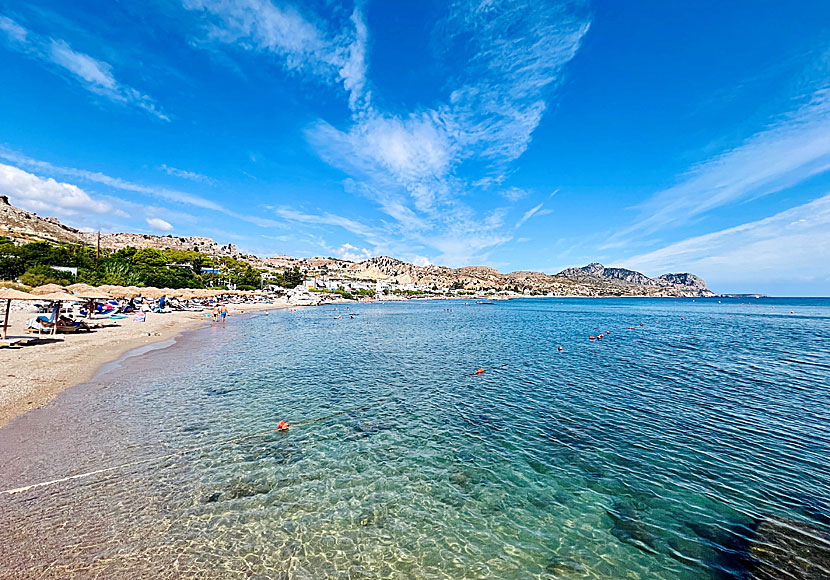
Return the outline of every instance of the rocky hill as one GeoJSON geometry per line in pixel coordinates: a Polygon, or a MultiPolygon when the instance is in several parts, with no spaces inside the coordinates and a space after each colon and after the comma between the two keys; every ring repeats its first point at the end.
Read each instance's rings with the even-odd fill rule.
{"type": "Polygon", "coordinates": [[[688,273],[672,273],[664,274],[656,278],[650,278],[639,272],[623,268],[607,268],[598,263],[592,263],[580,268],[568,268],[559,273],[560,276],[579,282],[590,284],[607,281],[612,281],[631,286],[639,287],[679,288],[698,292],[705,296],[708,291],[704,281],[698,276],[688,273]]]}
{"type": "MultiPolygon", "coordinates": [[[[98,234],[79,230],[63,224],[54,217],[45,218],[11,205],[7,196],[0,195],[0,235],[21,242],[44,240],[53,242],[79,244],[94,246],[98,244],[98,234]]],[[[207,237],[195,236],[186,237],[164,236],[130,233],[109,233],[100,235],[100,244],[102,248],[115,250],[128,247],[187,250],[193,250],[212,255],[238,257],[239,253],[235,245],[231,244],[222,245],[207,237]]]]}
{"type": "MultiPolygon", "coordinates": [[[[209,238],[197,236],[183,237],[125,233],[100,235],[101,248],[118,249],[125,247],[194,250],[217,256],[231,256],[248,261],[256,267],[277,270],[300,268],[309,278],[336,279],[370,282],[382,281],[404,286],[411,285],[421,288],[450,288],[484,291],[542,292],[570,296],[713,296],[701,278],[689,273],[674,273],[651,278],[639,272],[622,268],[607,268],[595,262],[580,268],[569,268],[555,275],[525,271],[502,273],[492,267],[470,266],[455,269],[436,265],[419,266],[387,256],[380,256],[357,262],[328,257],[297,258],[281,254],[267,258],[241,255],[233,244],[222,245],[209,238]]],[[[65,225],[54,218],[45,218],[10,205],[8,197],[0,196],[0,234],[22,243],[36,240],[93,245],[98,242],[98,234],[79,230],[65,225]]]]}

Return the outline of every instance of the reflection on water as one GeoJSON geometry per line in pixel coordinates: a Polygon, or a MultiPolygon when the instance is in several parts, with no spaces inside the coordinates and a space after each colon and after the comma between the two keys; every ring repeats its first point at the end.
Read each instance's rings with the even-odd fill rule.
{"type": "Polygon", "coordinates": [[[830,469],[828,301],[756,300],[750,306],[706,300],[620,300],[524,300],[488,306],[413,303],[353,306],[360,316],[340,319],[331,307],[252,317],[189,334],[171,348],[138,356],[0,431],[0,488],[7,489],[115,466],[120,468],[0,497],[0,578],[161,577],[240,578],[826,578],[830,573],[830,469]],[[274,430],[280,418],[294,425],[286,434],[274,430]],[[611,331],[600,343],[586,337],[611,331]]]}

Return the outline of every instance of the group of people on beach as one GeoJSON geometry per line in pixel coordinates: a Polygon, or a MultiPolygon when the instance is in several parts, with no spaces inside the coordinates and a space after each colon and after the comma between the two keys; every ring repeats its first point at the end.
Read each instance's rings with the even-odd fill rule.
{"type": "Polygon", "coordinates": [[[224,323],[226,318],[228,315],[228,311],[226,305],[222,304],[223,305],[216,305],[212,312],[213,321],[215,322],[220,321],[224,323]]]}

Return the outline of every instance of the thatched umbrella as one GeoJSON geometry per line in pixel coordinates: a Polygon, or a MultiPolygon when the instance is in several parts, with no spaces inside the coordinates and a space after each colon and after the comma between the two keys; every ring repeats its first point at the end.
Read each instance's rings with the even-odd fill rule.
{"type": "Polygon", "coordinates": [[[141,296],[148,298],[152,298],[156,299],[166,295],[167,293],[162,289],[157,288],[153,287],[148,287],[141,290],[141,296]]]}
{"type": "Polygon", "coordinates": [[[51,293],[56,292],[65,292],[64,287],[56,284],[44,284],[46,285],[39,286],[32,289],[31,293],[37,295],[42,295],[51,293]]]}
{"type": "MultiPolygon", "coordinates": [[[[36,300],[45,300],[57,302],[57,310],[56,314],[59,315],[62,302],[80,302],[82,299],[66,292],[54,292],[52,293],[41,294],[36,296],[36,300]]],[[[57,327],[57,316],[55,316],[54,323],[52,330],[52,334],[55,334],[57,327]]]]}
{"type": "Polygon", "coordinates": [[[6,300],[6,306],[4,319],[3,323],[2,334],[3,339],[5,340],[7,336],[7,330],[11,301],[14,300],[38,300],[41,298],[29,293],[20,291],[10,288],[0,288],[0,299],[6,300]]]}
{"type": "Polygon", "coordinates": [[[98,289],[110,294],[114,297],[119,298],[132,298],[141,295],[141,290],[133,287],[111,286],[102,286],[98,289]]]}
{"type": "Polygon", "coordinates": [[[66,287],[66,291],[67,290],[77,295],[82,296],[82,293],[86,293],[95,290],[95,287],[88,284],[82,283],[76,283],[66,287]]]}
{"type": "Polygon", "coordinates": [[[103,291],[98,289],[92,288],[91,290],[83,292],[75,293],[80,298],[91,300],[109,300],[113,298],[113,296],[103,291]]]}

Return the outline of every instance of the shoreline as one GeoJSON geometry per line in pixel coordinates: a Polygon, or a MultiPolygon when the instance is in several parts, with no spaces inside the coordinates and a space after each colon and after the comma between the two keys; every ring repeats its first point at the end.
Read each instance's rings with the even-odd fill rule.
{"type": "MultiPolygon", "coordinates": [[[[149,314],[145,322],[137,323],[130,318],[115,320],[100,319],[93,322],[113,325],[90,332],[70,335],[42,336],[45,343],[27,346],[21,348],[0,350],[0,361],[3,369],[0,373],[0,429],[33,410],[41,408],[54,400],[59,394],[72,387],[89,381],[102,371],[130,356],[135,351],[150,350],[160,343],[171,340],[171,346],[178,336],[187,331],[205,327],[212,321],[204,313],[175,311],[163,314],[149,314]]],[[[286,304],[231,304],[228,311],[231,316],[266,310],[277,310],[294,306],[286,304]]],[[[32,313],[19,311],[11,316],[12,328],[21,328],[32,313]]]]}

